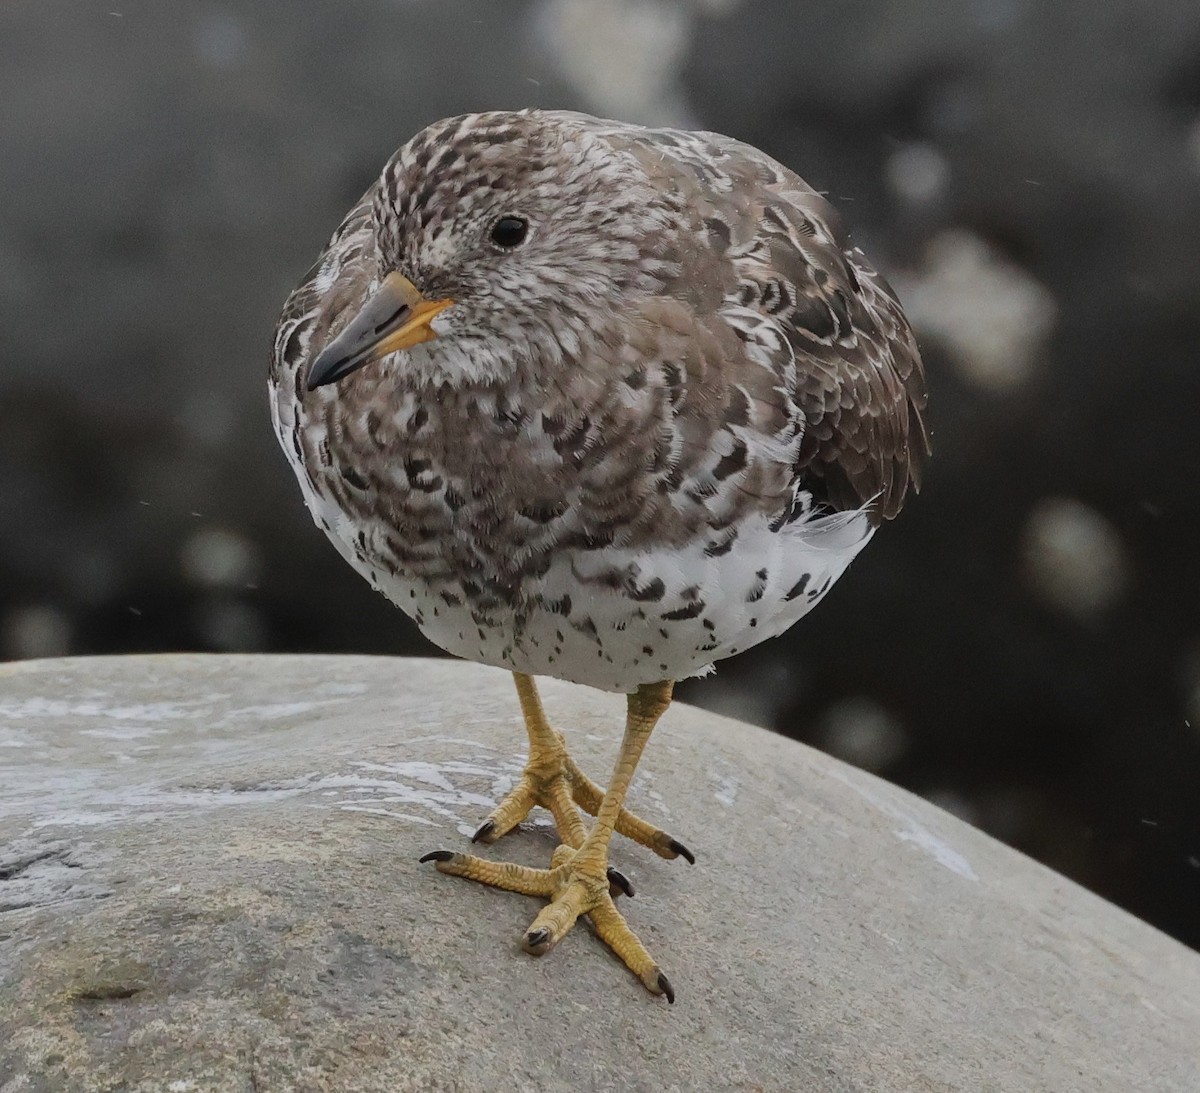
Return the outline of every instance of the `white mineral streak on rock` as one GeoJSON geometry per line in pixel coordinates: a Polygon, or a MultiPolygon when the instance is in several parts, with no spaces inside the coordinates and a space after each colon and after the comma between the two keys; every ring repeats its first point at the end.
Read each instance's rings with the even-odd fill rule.
{"type": "Polygon", "coordinates": [[[125,721],[156,722],[185,719],[195,715],[196,710],[211,703],[207,699],[188,702],[166,702],[131,705],[111,705],[99,700],[71,701],[40,697],[0,702],[0,718],[11,720],[34,718],[60,719],[65,718],[105,718],[125,721]]]}
{"type": "MultiPolygon", "coordinates": [[[[84,827],[134,820],[158,820],[180,812],[212,810],[294,798],[312,797],[311,807],[380,812],[422,824],[434,824],[439,819],[462,825],[494,808],[504,789],[512,784],[512,776],[502,774],[496,766],[456,761],[439,764],[418,761],[391,764],[351,763],[354,774],[314,774],[284,781],[207,787],[133,785],[121,788],[92,787],[78,777],[58,781],[47,777],[37,788],[56,802],[56,808],[39,816],[31,826],[36,829],[53,826],[84,827]],[[487,778],[491,793],[475,792],[458,784],[464,780],[474,783],[487,778]],[[417,815],[408,810],[420,810],[428,815],[417,815]]],[[[24,809],[24,800],[0,800],[0,818],[24,809]]],[[[515,756],[504,763],[518,773],[523,762],[515,756]]]]}
{"type": "Polygon", "coordinates": [[[739,785],[737,779],[727,774],[721,774],[710,772],[709,778],[714,785],[714,797],[722,805],[728,808],[735,804],[739,785]]]}
{"type": "Polygon", "coordinates": [[[892,829],[896,837],[904,842],[910,843],[924,851],[940,865],[968,880],[979,881],[979,876],[964,855],[916,819],[911,812],[887,797],[884,783],[875,783],[878,789],[869,786],[865,777],[856,776],[832,767],[826,772],[850,788],[875,807],[902,826],[892,829]]]}

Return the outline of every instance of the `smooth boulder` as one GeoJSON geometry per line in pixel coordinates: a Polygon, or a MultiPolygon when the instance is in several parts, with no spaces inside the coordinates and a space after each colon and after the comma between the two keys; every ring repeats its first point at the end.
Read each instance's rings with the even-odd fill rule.
{"type": "MultiPolygon", "coordinates": [[[[505,673],[450,661],[338,657],[184,655],[40,661],[0,665],[0,1092],[121,1091],[687,1090],[1193,1092],[1200,1087],[1200,957],[1160,933],[914,796],[797,743],[693,708],[674,706],[651,739],[629,803],[696,851],[697,865],[664,860],[618,837],[611,859],[637,886],[621,907],[675,985],[677,1004],[650,996],[584,927],[540,960],[518,948],[539,902],[443,876],[416,861],[428,849],[459,848],[520,771],[526,746],[514,691],[505,673]]],[[[582,767],[604,783],[621,733],[622,699],[547,680],[543,697],[582,767]]],[[[520,831],[481,853],[544,865],[556,841],[541,813],[520,831]]]]}

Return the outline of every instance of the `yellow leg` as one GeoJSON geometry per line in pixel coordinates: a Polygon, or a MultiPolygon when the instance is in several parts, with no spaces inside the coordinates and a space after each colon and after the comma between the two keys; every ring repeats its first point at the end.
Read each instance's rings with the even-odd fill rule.
{"type": "MultiPolygon", "coordinates": [[[[660,856],[667,859],[682,857],[690,864],[695,864],[695,856],[686,845],[622,807],[617,817],[616,832],[654,851],[660,856]]],[[[585,774],[568,754],[566,758],[567,775],[572,787],[572,795],[576,804],[592,816],[596,816],[604,796],[604,791],[585,774]]]]}
{"type": "Polygon", "coordinates": [[[436,862],[439,871],[505,889],[550,899],[524,936],[523,947],[534,956],[549,951],[568,933],[582,914],[589,914],[597,933],[653,994],[664,994],[671,1003],[675,997],[670,983],[617,910],[609,891],[608,847],[623,808],[623,802],[643,750],[657,721],[669,706],[673,686],[670,681],[644,686],[629,697],[625,732],[612,780],[598,807],[594,825],[578,846],[560,845],[556,850],[549,870],[539,870],[446,851],[434,851],[420,860],[436,862]]]}
{"type": "Polygon", "coordinates": [[[581,846],[586,833],[580,813],[573,800],[566,772],[568,758],[562,737],[551,727],[547,719],[533,677],[520,673],[513,673],[529,740],[529,754],[524,772],[518,782],[475,833],[471,841],[490,843],[508,833],[527,817],[533,807],[539,805],[552,812],[561,842],[573,847],[581,846]]]}
{"type": "MultiPolygon", "coordinates": [[[[550,727],[533,677],[520,673],[513,673],[529,739],[529,758],[520,780],[474,834],[472,841],[490,844],[511,831],[528,816],[533,807],[539,805],[552,812],[561,842],[576,848],[582,845],[586,833],[579,809],[596,816],[604,795],[600,787],[584,774],[567,752],[563,735],[550,727]]],[[[695,857],[686,845],[621,807],[615,830],[669,859],[681,856],[694,865],[695,857]]]]}

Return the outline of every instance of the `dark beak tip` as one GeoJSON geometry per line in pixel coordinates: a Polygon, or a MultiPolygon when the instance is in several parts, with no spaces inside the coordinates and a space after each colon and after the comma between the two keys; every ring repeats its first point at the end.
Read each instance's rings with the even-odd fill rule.
{"type": "MultiPolygon", "coordinates": [[[[412,303],[403,287],[399,288],[385,279],[383,287],[371,297],[337,335],[325,345],[312,362],[305,382],[306,390],[311,391],[344,378],[383,355],[380,347],[390,333],[403,330],[411,315],[412,303]]],[[[420,296],[410,283],[404,282],[409,292],[420,296]]]]}
{"type": "Polygon", "coordinates": [[[345,366],[345,359],[339,354],[330,354],[326,351],[319,354],[310,367],[305,384],[306,390],[310,392],[337,380],[349,370],[345,366]]]}

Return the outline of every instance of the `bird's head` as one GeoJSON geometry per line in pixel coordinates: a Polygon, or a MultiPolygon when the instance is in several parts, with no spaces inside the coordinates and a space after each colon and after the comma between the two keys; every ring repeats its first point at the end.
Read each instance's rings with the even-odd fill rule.
{"type": "Polygon", "coordinates": [[[309,389],[336,381],[367,365],[409,375],[416,380],[462,384],[502,380],[532,362],[543,369],[583,359],[587,345],[616,338],[620,320],[638,297],[658,291],[675,270],[669,241],[682,210],[678,195],[652,183],[642,159],[606,140],[589,119],[563,112],[522,111],[467,115],[436,123],[415,136],[389,160],[374,191],[372,222],[377,269],[360,310],[315,359],[307,377],[309,389]]]}

